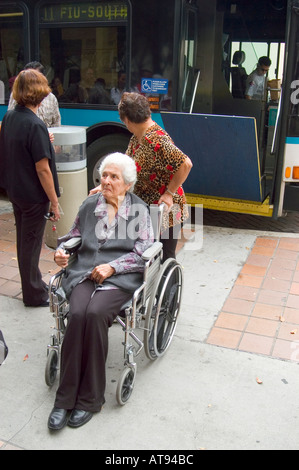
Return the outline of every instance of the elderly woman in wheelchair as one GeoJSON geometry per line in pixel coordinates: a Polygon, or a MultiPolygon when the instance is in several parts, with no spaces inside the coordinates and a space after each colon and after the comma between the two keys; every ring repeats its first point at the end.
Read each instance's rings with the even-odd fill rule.
{"type": "Polygon", "coordinates": [[[68,268],[62,280],[62,285],[69,303],[68,321],[62,344],[61,357],[60,382],[56,395],[55,403],[48,420],[48,429],[59,430],[67,424],[72,427],[78,427],[88,422],[95,412],[99,412],[105,401],[105,365],[108,348],[108,330],[119,313],[123,305],[132,298],[133,293],[142,283],[145,262],[141,255],[153,244],[154,236],[148,207],[132,192],[136,179],[136,169],[134,161],[128,156],[121,154],[112,154],[105,158],[100,168],[102,191],[87,198],[81,206],[73,226],[69,233],[59,240],[60,244],[54,256],[56,263],[62,268],[67,268],[70,256],[63,248],[66,241],[73,237],[81,237],[81,244],[76,254],[76,258],[68,268]]]}
{"type": "Polygon", "coordinates": [[[117,384],[116,397],[120,405],[126,404],[134,388],[137,365],[135,358],[144,349],[147,358],[154,361],[165,354],[173,338],[180,309],[183,284],[182,266],[172,257],[163,262],[162,244],[159,240],[161,231],[164,205],[151,205],[149,214],[148,208],[132,191],[136,177],[135,163],[128,155],[113,154],[105,158],[100,168],[102,190],[84,201],[73,226],[68,235],[60,239],[60,244],[55,254],[56,263],[63,269],[52,277],[49,283],[50,308],[55,319],[56,327],[50,338],[45,374],[46,384],[52,386],[55,380],[60,361],[60,382],[54,406],[48,420],[48,427],[52,430],[61,429],[66,423],[72,427],[81,426],[90,420],[94,412],[100,411],[104,402],[105,382],[105,365],[108,347],[108,330],[115,318],[124,331],[124,368],[117,384]],[[137,328],[143,333],[143,341],[136,335],[137,328]]]}

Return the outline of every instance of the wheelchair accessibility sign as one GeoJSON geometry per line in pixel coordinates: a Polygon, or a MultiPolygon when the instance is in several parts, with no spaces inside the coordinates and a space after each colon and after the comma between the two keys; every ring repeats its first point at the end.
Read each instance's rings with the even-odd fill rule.
{"type": "Polygon", "coordinates": [[[146,93],[167,94],[168,90],[168,80],[166,79],[152,78],[142,78],[141,83],[141,93],[146,93]]]}

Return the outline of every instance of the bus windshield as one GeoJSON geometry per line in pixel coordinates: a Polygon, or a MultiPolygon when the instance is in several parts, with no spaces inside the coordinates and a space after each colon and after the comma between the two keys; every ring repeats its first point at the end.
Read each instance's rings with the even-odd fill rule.
{"type": "Polygon", "coordinates": [[[46,74],[53,91],[60,103],[115,104],[113,92],[109,94],[107,90],[112,90],[113,86],[120,80],[126,84],[125,67],[125,53],[126,35],[125,28],[120,26],[113,26],[109,27],[89,28],[82,27],[62,28],[44,28],[40,30],[40,42],[42,46],[40,50],[41,58],[41,63],[46,64],[46,74]]]}
{"type": "Polygon", "coordinates": [[[116,104],[116,84],[126,85],[126,55],[128,8],[125,3],[111,2],[107,3],[73,4],[44,4],[39,10],[39,45],[40,61],[46,68],[47,77],[54,93],[60,103],[116,104]]]}
{"type": "Polygon", "coordinates": [[[173,29],[172,20],[161,28],[159,23],[165,20],[165,15],[171,20],[174,9],[170,1],[165,1],[162,10],[159,4],[160,14],[156,11],[157,7],[146,2],[133,2],[132,15],[129,4],[125,1],[74,3],[67,4],[55,3],[43,3],[39,9],[39,51],[40,61],[46,68],[47,77],[60,104],[83,103],[90,105],[117,105],[124,89],[131,91],[140,91],[142,78],[149,78],[155,76],[171,78],[171,61],[169,56],[173,46],[169,42],[173,29]],[[152,17],[157,26],[155,36],[150,27],[152,17]],[[130,33],[139,40],[131,41],[130,33]],[[147,9],[148,15],[142,14],[147,9]]]}

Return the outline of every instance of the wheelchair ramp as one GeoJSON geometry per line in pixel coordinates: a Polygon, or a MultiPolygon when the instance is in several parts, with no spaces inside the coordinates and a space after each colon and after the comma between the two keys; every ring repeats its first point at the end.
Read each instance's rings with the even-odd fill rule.
{"type": "Polygon", "coordinates": [[[193,167],[184,185],[185,192],[191,194],[258,202],[262,202],[261,179],[255,119],[250,117],[173,113],[161,113],[165,129],[173,139],[176,145],[190,157],[193,163],[193,167]]]}

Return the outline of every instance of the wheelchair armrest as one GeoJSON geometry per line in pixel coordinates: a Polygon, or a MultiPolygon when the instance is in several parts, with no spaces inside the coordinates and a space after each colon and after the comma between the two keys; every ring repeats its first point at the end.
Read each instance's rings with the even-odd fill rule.
{"type": "Polygon", "coordinates": [[[148,261],[150,260],[160,253],[162,249],[162,243],[160,242],[154,242],[153,245],[146,250],[145,251],[142,256],[142,259],[146,261],[148,261]]]}
{"type": "Polygon", "coordinates": [[[71,254],[77,251],[81,244],[81,237],[74,237],[69,240],[65,242],[63,246],[65,251],[69,254],[71,254]]]}

